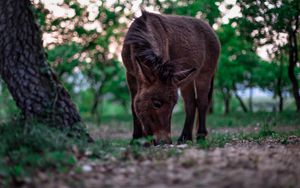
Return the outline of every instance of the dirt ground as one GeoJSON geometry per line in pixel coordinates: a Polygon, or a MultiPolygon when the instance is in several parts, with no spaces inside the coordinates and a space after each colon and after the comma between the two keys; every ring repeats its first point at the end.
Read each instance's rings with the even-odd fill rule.
{"type": "MultiPolygon", "coordinates": [[[[119,126],[101,125],[101,127],[97,127],[91,126],[89,131],[91,135],[94,139],[118,139],[122,138],[126,139],[131,138],[132,134],[132,132],[131,127],[123,126],[119,126]]],[[[246,127],[226,127],[212,128],[208,128],[208,130],[209,134],[214,133],[251,133],[258,132],[260,128],[260,126],[248,126],[246,127]]],[[[275,131],[284,132],[288,132],[293,131],[300,128],[299,127],[298,125],[281,125],[279,126],[273,127],[271,128],[275,131]]],[[[176,128],[171,130],[171,135],[175,135],[177,137],[180,135],[182,128],[176,128]]]]}
{"type": "MultiPolygon", "coordinates": [[[[74,187],[86,187],[90,188],[109,187],[139,187],[156,188],[179,187],[177,188],[188,187],[233,188],[253,187],[258,188],[270,188],[283,187],[292,188],[300,187],[300,137],[293,136],[289,136],[287,142],[283,143],[281,140],[267,139],[260,141],[249,141],[237,140],[227,144],[222,148],[216,148],[205,150],[185,145],[171,146],[177,149],[180,154],[167,157],[165,155],[148,158],[145,156],[137,158],[133,156],[126,148],[121,148],[124,152],[124,160],[118,160],[112,158],[107,161],[97,161],[85,160],[79,161],[78,168],[82,169],[79,174],[75,169],[68,174],[61,174],[43,178],[42,174],[33,179],[33,182],[23,187],[63,188],[74,187]]],[[[163,147],[159,150],[169,150],[170,148],[163,147]]],[[[129,131],[125,131],[123,134],[127,135],[129,131]]]]}

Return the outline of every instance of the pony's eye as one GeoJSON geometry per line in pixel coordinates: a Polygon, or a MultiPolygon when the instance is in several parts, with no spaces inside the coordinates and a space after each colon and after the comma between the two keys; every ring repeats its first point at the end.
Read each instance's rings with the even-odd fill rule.
{"type": "Polygon", "coordinates": [[[157,100],[153,99],[155,100],[152,100],[153,108],[158,109],[162,107],[163,103],[162,101],[157,100]]]}

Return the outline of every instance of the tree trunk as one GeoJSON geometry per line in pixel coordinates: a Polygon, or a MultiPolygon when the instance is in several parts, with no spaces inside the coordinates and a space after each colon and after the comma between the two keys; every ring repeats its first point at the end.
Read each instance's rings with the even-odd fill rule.
{"type": "Polygon", "coordinates": [[[238,95],[237,90],[235,83],[233,83],[233,89],[235,97],[237,98],[244,112],[247,113],[248,111],[248,110],[245,104],[240,96],[238,95]]]}
{"type": "Polygon", "coordinates": [[[225,97],[224,100],[224,106],[225,104],[224,108],[225,106],[224,113],[225,115],[229,114],[230,110],[230,98],[229,97],[225,97]]]}
{"type": "Polygon", "coordinates": [[[279,95],[279,112],[282,112],[283,110],[283,104],[284,100],[281,92],[279,95]]]}
{"type": "Polygon", "coordinates": [[[249,104],[249,111],[252,112],[253,112],[253,88],[251,85],[249,88],[249,102],[248,100],[249,104]]]}
{"type": "Polygon", "coordinates": [[[277,79],[277,83],[275,93],[276,91],[276,94],[279,98],[278,108],[279,112],[282,112],[283,108],[283,103],[282,88],[283,72],[283,62],[282,55],[280,61],[279,73],[277,79]]]}
{"type": "MultiPolygon", "coordinates": [[[[293,95],[294,97],[297,109],[297,112],[300,112],[300,102],[299,87],[297,79],[295,75],[294,69],[295,69],[297,61],[298,61],[298,56],[297,41],[296,34],[297,30],[293,31],[291,28],[291,31],[289,33],[289,41],[288,39],[289,45],[289,59],[288,74],[292,84],[293,95]]],[[[296,25],[298,23],[297,21],[296,25]]]]}
{"type": "Polygon", "coordinates": [[[31,10],[31,5],[30,0],[1,0],[0,5],[0,71],[2,79],[4,80],[17,105],[21,109],[25,119],[36,119],[48,123],[54,126],[62,128],[69,127],[82,120],[75,106],[72,102],[69,95],[50,68],[46,61],[44,49],[43,50],[40,30],[35,22],[33,14],[31,10]]]}
{"type": "Polygon", "coordinates": [[[104,85],[107,80],[105,79],[104,79],[101,84],[98,88],[99,89],[95,89],[94,96],[94,102],[91,109],[91,114],[94,120],[95,118],[97,126],[100,126],[101,122],[102,118],[101,120],[102,111],[100,109],[100,113],[98,114],[97,115],[99,104],[101,108],[102,106],[103,90],[104,85]]]}
{"type": "Polygon", "coordinates": [[[230,110],[230,97],[231,99],[230,90],[227,88],[222,88],[221,91],[223,95],[224,103],[224,115],[225,115],[229,114],[230,110]]]}
{"type": "Polygon", "coordinates": [[[234,91],[234,94],[235,96],[238,100],[242,108],[243,112],[247,113],[248,111],[248,110],[245,104],[242,99],[238,94],[237,91],[234,91]]]}
{"type": "Polygon", "coordinates": [[[99,103],[99,101],[100,95],[99,97],[100,93],[97,91],[99,90],[95,91],[96,93],[94,95],[94,102],[92,106],[91,111],[92,116],[94,116],[96,114],[99,103]]]}
{"type": "Polygon", "coordinates": [[[96,120],[96,125],[99,126],[101,125],[101,118],[102,112],[98,113],[100,114],[96,113],[98,112],[97,108],[98,110],[99,105],[102,105],[102,96],[101,92],[102,92],[101,90],[103,89],[98,90],[100,91],[95,91],[97,92],[94,97],[94,102],[91,110],[91,114],[93,118],[93,120],[96,120]]]}

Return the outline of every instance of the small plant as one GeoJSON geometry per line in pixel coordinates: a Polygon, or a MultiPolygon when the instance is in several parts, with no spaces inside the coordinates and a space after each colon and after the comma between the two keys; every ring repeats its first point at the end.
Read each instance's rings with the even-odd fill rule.
{"type": "Polygon", "coordinates": [[[199,140],[198,143],[199,147],[202,149],[207,149],[211,146],[210,145],[209,141],[202,139],[203,140],[199,140]]]}
{"type": "Polygon", "coordinates": [[[206,139],[200,140],[198,142],[198,146],[203,149],[207,149],[213,147],[222,147],[227,143],[228,143],[233,140],[235,135],[231,134],[223,134],[217,133],[219,134],[213,134],[209,135],[206,139]]]}
{"type": "Polygon", "coordinates": [[[269,116],[267,119],[262,125],[259,131],[259,135],[263,137],[270,136],[274,135],[275,133],[275,131],[273,129],[274,126],[276,126],[276,121],[275,123],[274,119],[269,116]]]}

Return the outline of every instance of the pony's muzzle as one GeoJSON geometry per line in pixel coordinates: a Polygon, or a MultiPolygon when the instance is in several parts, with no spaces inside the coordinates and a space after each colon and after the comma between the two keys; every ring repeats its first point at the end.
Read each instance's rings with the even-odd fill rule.
{"type": "Polygon", "coordinates": [[[154,145],[159,145],[172,144],[171,136],[169,132],[164,131],[161,131],[154,133],[154,145]]]}

